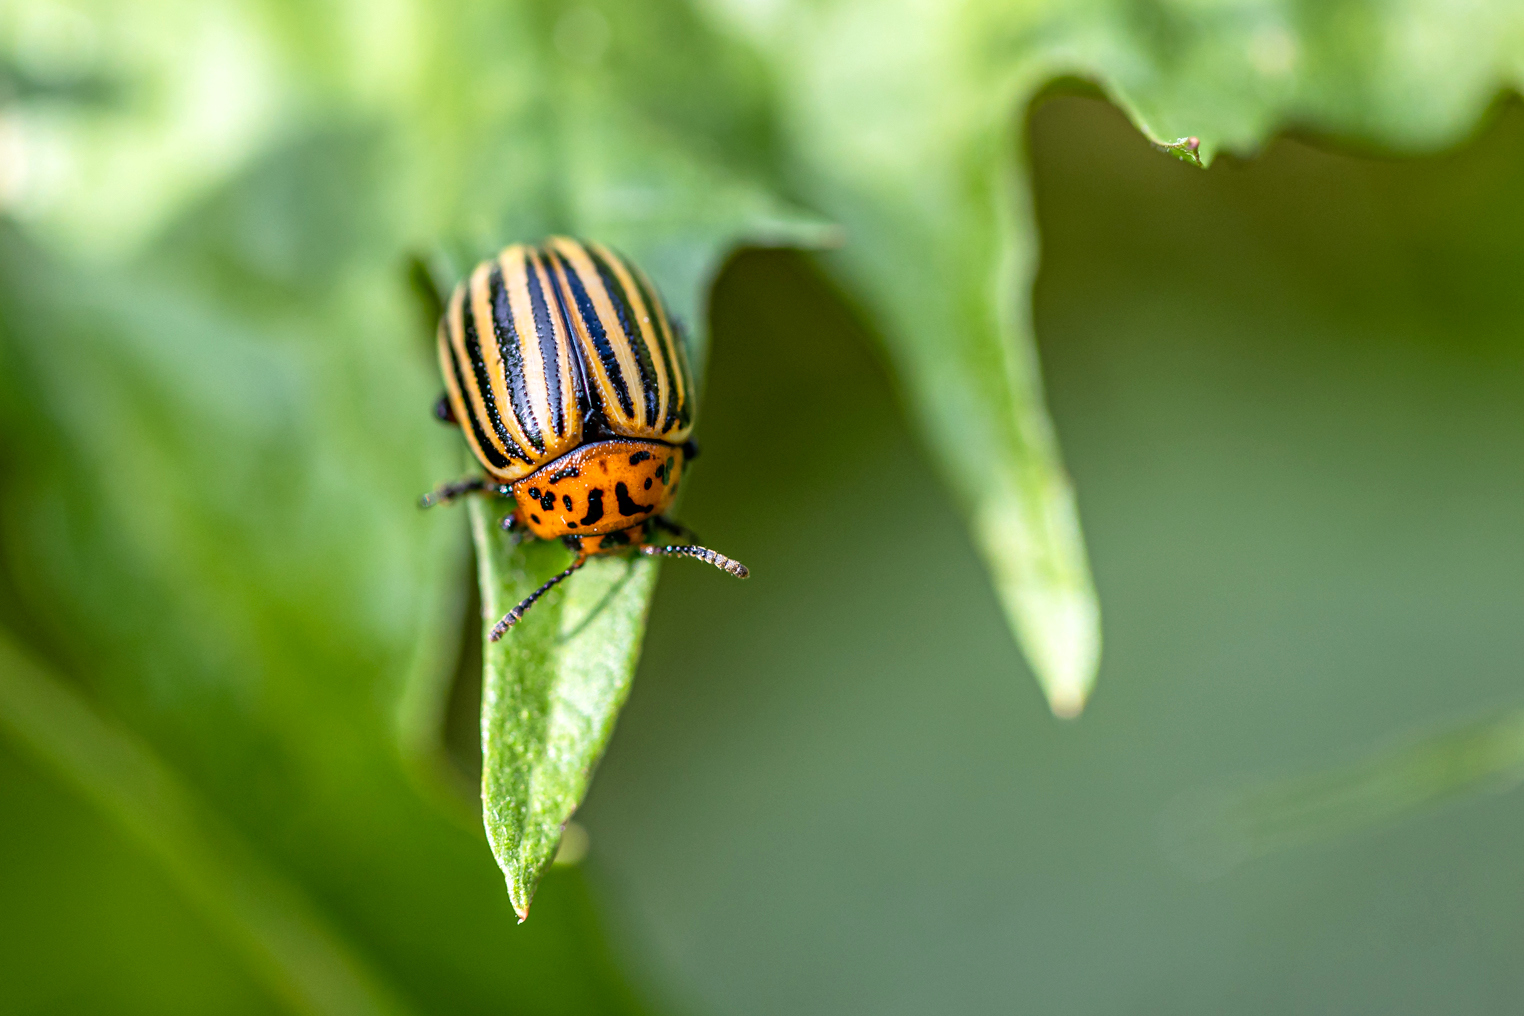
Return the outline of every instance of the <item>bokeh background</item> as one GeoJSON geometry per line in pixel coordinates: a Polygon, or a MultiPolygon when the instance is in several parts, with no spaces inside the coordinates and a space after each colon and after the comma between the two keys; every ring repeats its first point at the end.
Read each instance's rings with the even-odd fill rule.
{"type": "Polygon", "coordinates": [[[1024,122],[1042,254],[1033,307],[1048,401],[1076,488],[1106,625],[1096,698],[1079,721],[1055,721],[1026,670],[980,562],[879,354],[872,321],[808,254],[751,250],[732,257],[714,287],[702,448],[681,513],[706,539],[754,568],[746,585],[680,562],[664,568],[633,693],[580,816],[588,855],[549,874],[528,924],[517,926],[471,801],[480,683],[464,514],[419,516],[411,501],[458,458],[455,436],[433,423],[429,329],[405,287],[406,265],[382,259],[356,174],[378,171],[365,134],[320,130],[249,168],[232,194],[210,196],[126,275],[58,259],[13,223],[0,232],[2,570],[0,609],[0,1012],[1071,1013],[1514,1012],[1524,994],[1524,881],[1515,874],[1524,825],[1518,798],[1524,471],[1524,107],[1500,99],[1460,145],[1420,158],[1294,132],[1204,172],[1154,150],[1115,108],[1083,87],[1056,87],[1024,122]],[[398,748],[397,676],[423,668],[452,675],[435,769],[398,748]],[[354,371],[354,331],[381,351],[354,371]]]}
{"type": "Polygon", "coordinates": [[[1156,154],[1115,110],[1094,99],[1062,97],[1038,106],[1030,123],[1043,249],[1035,316],[1051,405],[1078,491],[1106,618],[1106,650],[1095,700],[1079,722],[1052,720],[1034,686],[1005,679],[1021,664],[967,542],[895,411],[894,398],[851,317],[803,262],[774,254],[740,257],[719,283],[706,455],[685,513],[756,568],[756,581],[738,589],[691,570],[664,572],[637,686],[584,813],[620,954],[683,1012],[1509,1012],[1524,986],[1511,954],[1524,930],[1515,848],[1524,832],[1517,795],[1482,794],[1434,804],[1465,744],[1414,759],[1411,746],[1517,709],[1524,437],[1524,297],[1517,284],[1524,111],[1505,103],[1465,147],[1432,159],[1398,161],[1297,137],[1204,173],[1156,154]],[[1267,838],[1285,849],[1183,850],[1202,797],[1367,764],[1377,773],[1280,804],[1267,838]],[[1343,810],[1384,820],[1349,830],[1324,813],[1343,810]]]}

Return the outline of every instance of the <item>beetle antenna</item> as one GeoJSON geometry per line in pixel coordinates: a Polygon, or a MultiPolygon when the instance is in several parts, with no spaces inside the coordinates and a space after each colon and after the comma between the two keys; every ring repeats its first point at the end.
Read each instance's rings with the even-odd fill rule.
{"type": "Polygon", "coordinates": [[[712,565],[738,578],[748,578],[749,570],[746,566],[709,548],[693,545],[680,545],[658,546],[647,545],[640,548],[642,554],[649,556],[677,556],[694,558],[712,565]]]}
{"type": "Polygon", "coordinates": [[[587,555],[582,555],[577,558],[570,567],[548,580],[511,610],[492,628],[488,636],[489,640],[495,642],[501,639],[507,631],[520,621],[527,610],[547,592],[578,570],[587,561],[587,555]]]}

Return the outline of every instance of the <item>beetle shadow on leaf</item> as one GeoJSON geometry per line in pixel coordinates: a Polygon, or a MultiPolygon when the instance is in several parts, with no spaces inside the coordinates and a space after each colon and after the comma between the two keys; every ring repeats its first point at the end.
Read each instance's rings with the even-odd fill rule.
{"type": "Polygon", "coordinates": [[[570,630],[562,632],[556,641],[557,646],[567,644],[582,634],[615,600],[634,575],[636,561],[635,557],[628,557],[624,559],[626,566],[622,575],[612,583],[600,598],[570,630]]]}
{"type": "MultiPolygon", "coordinates": [[[[450,764],[461,776],[464,787],[479,788],[482,775],[481,725],[484,622],[480,591],[474,564],[461,577],[467,588],[457,658],[451,679],[441,738],[450,764]]],[[[616,600],[634,576],[638,558],[625,558],[625,569],[571,628],[558,636],[556,643],[562,646],[583,635],[616,600]]]]}

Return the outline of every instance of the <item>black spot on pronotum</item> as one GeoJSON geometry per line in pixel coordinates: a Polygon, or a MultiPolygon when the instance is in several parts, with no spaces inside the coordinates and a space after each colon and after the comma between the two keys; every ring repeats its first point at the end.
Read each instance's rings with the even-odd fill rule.
{"type": "Polygon", "coordinates": [[[536,523],[541,523],[541,519],[539,515],[531,514],[531,520],[536,523]]]}
{"type": "Polygon", "coordinates": [[[638,504],[631,499],[626,484],[621,482],[616,485],[615,491],[618,508],[622,515],[627,517],[650,512],[654,506],[646,506],[638,504]]]}
{"type": "Polygon", "coordinates": [[[651,488],[653,481],[652,477],[647,477],[644,482],[643,488],[647,490],[651,488]]]}
{"type": "Polygon", "coordinates": [[[649,451],[642,450],[631,455],[629,459],[629,465],[634,466],[644,461],[650,460],[652,456],[649,451]]]}
{"type": "Polygon", "coordinates": [[[573,502],[569,495],[562,495],[562,501],[567,511],[573,511],[573,502]]]}
{"type": "Polygon", "coordinates": [[[604,514],[604,508],[602,503],[603,491],[599,488],[595,488],[588,493],[588,511],[581,520],[582,525],[592,525],[602,518],[604,514]]]}
{"type": "Polygon", "coordinates": [[[563,479],[578,477],[580,473],[578,468],[574,466],[569,466],[559,471],[548,478],[548,483],[554,484],[563,479]]]}
{"type": "Polygon", "coordinates": [[[574,521],[569,521],[567,524],[569,528],[578,528],[578,523],[574,521]]]}
{"type": "Polygon", "coordinates": [[[538,501],[541,497],[541,491],[536,487],[529,487],[528,493],[531,498],[538,501]]]}
{"type": "Polygon", "coordinates": [[[555,502],[554,494],[550,492],[546,492],[539,500],[542,510],[549,512],[554,508],[555,502]]]}

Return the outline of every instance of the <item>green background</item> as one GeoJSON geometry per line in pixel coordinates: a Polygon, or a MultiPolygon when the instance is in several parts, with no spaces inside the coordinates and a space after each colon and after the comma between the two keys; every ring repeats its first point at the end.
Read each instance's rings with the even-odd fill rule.
{"type": "Polygon", "coordinates": [[[582,815],[592,832],[592,868],[627,965],[676,1011],[755,1013],[1510,1012],[1524,995],[1524,883],[1517,871],[1524,821],[1516,797],[1485,796],[1212,872],[1171,856],[1172,818],[1195,793],[1346,763],[1518,701],[1524,476],[1524,298],[1518,249],[1524,230],[1524,111],[1509,103],[1466,149],[1423,161],[1364,158],[1286,139],[1252,162],[1222,161],[1205,173],[1154,153],[1112,108],[1066,97],[1038,107],[1031,128],[1042,255],[1035,318],[1051,406],[1077,490],[1108,628],[1096,699],[1079,722],[1054,721],[1034,685],[1005,678],[1020,662],[967,541],[895,410],[891,393],[847,312],[796,257],[743,256],[719,283],[705,448],[684,513],[701,533],[755,568],[745,587],[692,568],[665,570],[635,690],[582,815]]]}
{"type": "MultiPolygon", "coordinates": [[[[1515,796],[1479,795],[1334,835],[1293,831],[1284,850],[1243,846],[1241,863],[1207,863],[1178,845],[1203,795],[1345,766],[1519,704],[1524,337],[1524,112],[1505,103],[1461,151],[1401,162],[1301,140],[1277,141],[1252,163],[1221,158],[1205,173],[1154,152],[1114,110],[1091,99],[1060,97],[1036,109],[1030,133],[1042,261],[1034,312],[1050,405],[1076,488],[1106,622],[1106,649],[1095,700],[1079,722],[1054,721],[1022,664],[973,549],[901,414],[863,326],[801,255],[743,254],[716,285],[708,392],[684,519],[755,572],[746,585],[680,562],[664,570],[634,691],[582,815],[593,847],[583,867],[553,871],[520,929],[475,819],[446,822],[397,790],[405,777],[362,736],[317,713],[279,752],[260,725],[176,733],[154,682],[110,696],[300,881],[413,1009],[443,1012],[1510,1012],[1523,991],[1524,910],[1517,861],[1524,825],[1515,796]],[[302,810],[284,826],[259,825],[299,785],[302,810]],[[352,797],[353,773],[378,773],[374,798],[352,797]],[[313,789],[299,760],[342,774],[313,789]]],[[[33,757],[0,739],[0,1011],[266,1012],[282,1006],[143,849],[33,757]]],[[[301,630],[303,595],[342,595],[337,568],[393,591],[405,569],[371,553],[460,552],[465,513],[409,528],[349,513],[331,524],[351,536],[352,560],[243,562],[227,534],[264,505],[229,497],[227,529],[195,534],[228,557],[218,601],[267,600],[252,621],[334,657],[300,662],[361,704],[406,645],[355,660],[353,646],[410,611],[384,598],[357,632],[301,630]]],[[[237,345],[216,360],[259,375],[275,409],[233,408],[271,428],[233,493],[290,483],[279,450],[302,419],[346,420],[342,406],[307,407],[300,384],[237,345]]],[[[7,500],[10,533],[49,519],[91,534],[113,519],[27,497],[7,500]]],[[[433,380],[420,354],[415,392],[354,396],[375,417],[426,418],[433,380]]],[[[34,259],[7,237],[7,328],[25,319],[34,259]]],[[[366,496],[405,499],[433,479],[410,446],[402,465],[366,496]]],[[[12,536],[6,582],[30,605],[61,572],[28,571],[12,536]]],[[[68,635],[5,602],[9,623],[66,660],[68,635]]],[[[201,689],[207,714],[266,706],[236,688],[201,689]]],[[[68,562],[130,590],[134,560],[68,562]]],[[[87,603],[111,632],[111,612],[152,611],[152,591],[141,602],[87,603]]],[[[9,448],[6,478],[33,476],[35,453],[9,448]]],[[[152,676],[174,667],[149,649],[131,665],[152,676]]],[[[456,759],[469,772],[473,747],[457,722],[456,759]]],[[[58,287],[87,293],[91,276],[79,270],[58,287]]],[[[237,650],[195,643],[200,662],[237,650]]],[[[459,687],[455,716],[469,715],[472,688],[459,687]]],[[[366,294],[347,293],[331,312],[350,313],[366,294]]],[[[269,263],[290,264],[276,232],[269,263]]]]}

